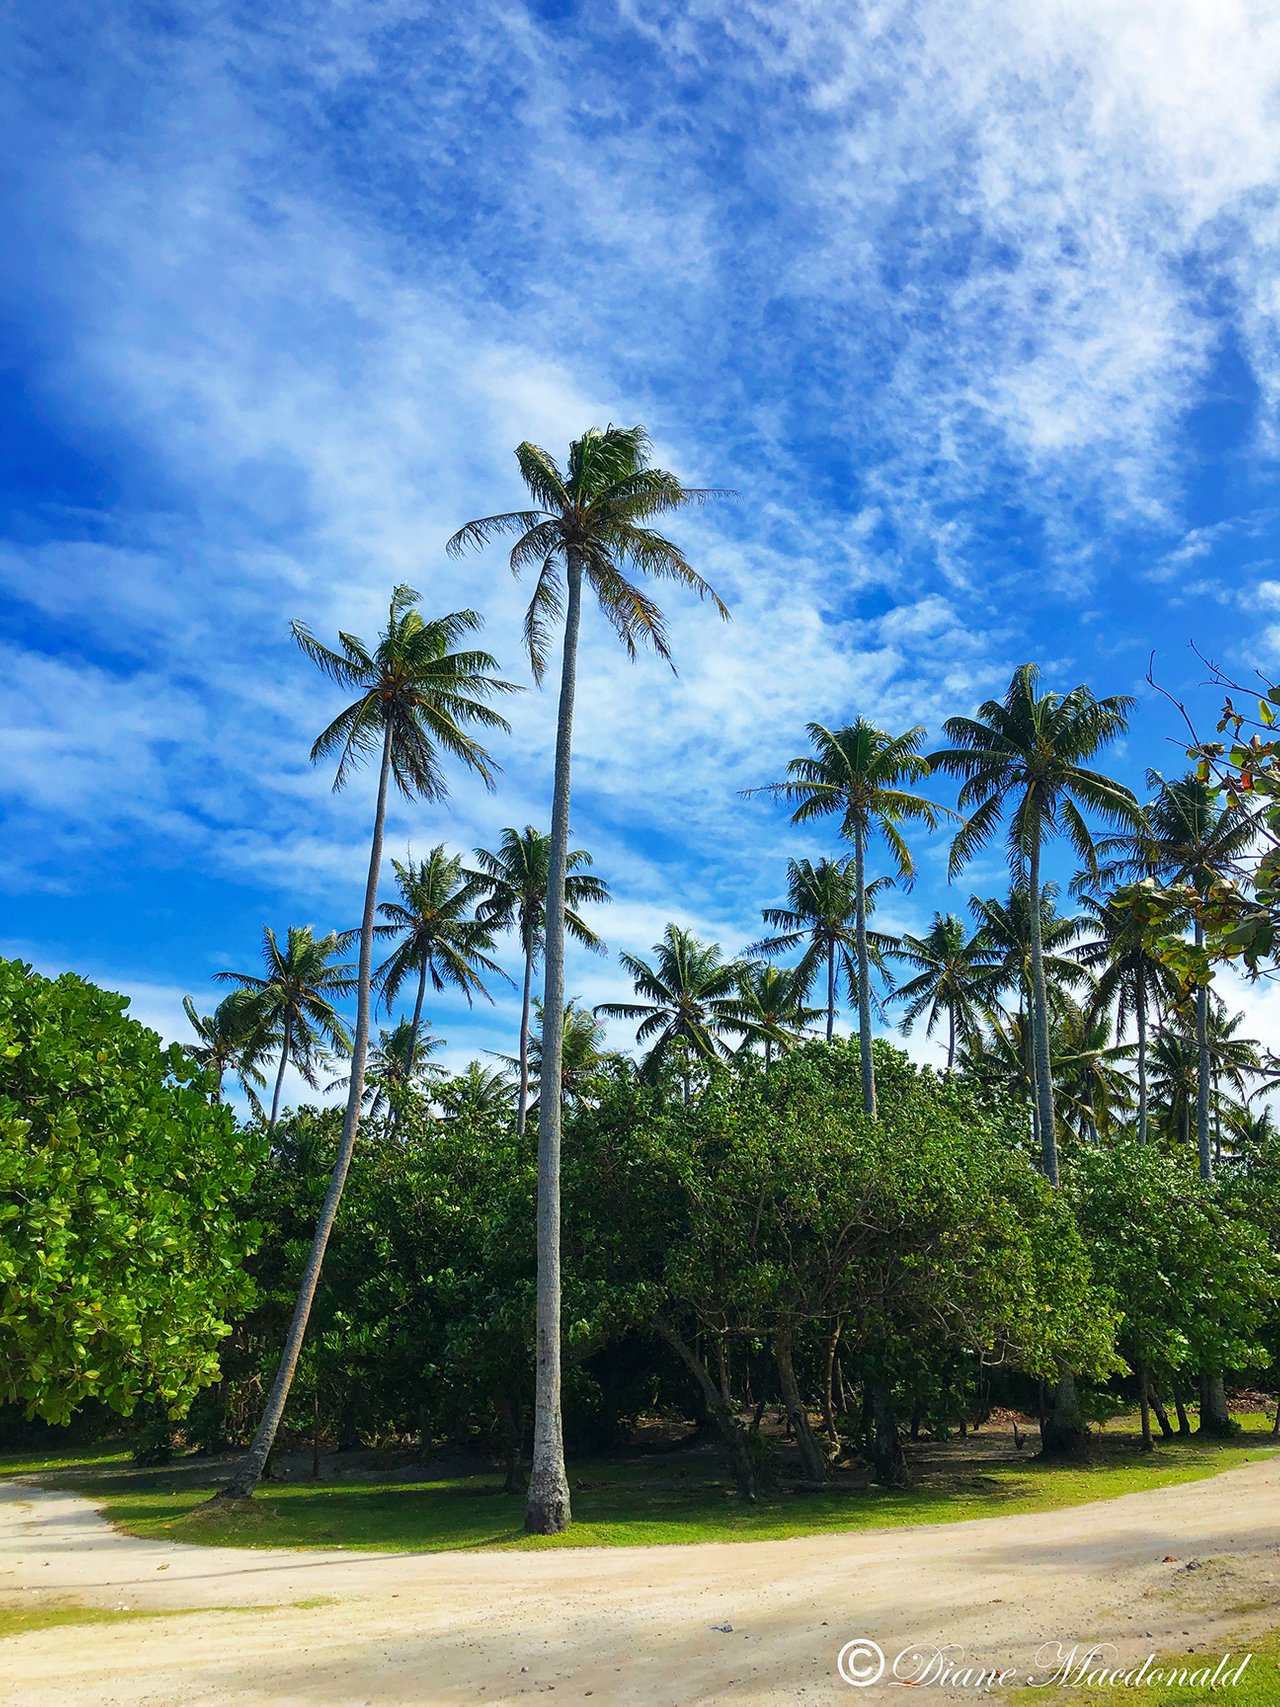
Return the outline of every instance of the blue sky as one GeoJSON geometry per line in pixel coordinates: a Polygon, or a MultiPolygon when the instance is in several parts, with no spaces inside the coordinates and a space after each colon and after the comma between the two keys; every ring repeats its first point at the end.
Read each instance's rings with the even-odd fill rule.
{"type": "MultiPolygon", "coordinates": [[[[442,545],[459,522],[519,500],[512,447],[525,436],[559,450],[588,423],[644,421],[666,466],[741,495],[678,525],[682,544],[734,610],[729,626],[680,594],[668,598],[679,678],[650,659],[629,667],[599,621],[587,622],[579,703],[574,830],[616,892],[603,924],[611,948],[644,953],[670,918],[739,948],[780,895],[786,857],[825,846],[738,790],[773,778],[803,743],[803,724],[867,715],[893,729],[970,709],[1031,657],[1053,684],[1144,696],[1115,769],[1137,787],[1146,764],[1178,765],[1170,716],[1141,680],[1153,649],[1161,681],[1214,712],[1191,639],[1234,669],[1280,668],[1276,477],[1280,386],[1280,17],[1264,2],[1167,0],[746,5],[218,5],[89,7],[19,6],[4,40],[3,463],[0,900],[4,949],[129,991],[139,1016],[181,1036],[180,995],[213,1001],[215,970],[254,967],[262,924],[350,925],[358,908],[371,797],[362,785],[334,798],[306,754],[336,701],[289,641],[289,618],[373,635],[393,582],[407,579],[436,611],[472,604],[487,616],[486,644],[519,679],[521,594],[498,551],[454,565],[442,545]]],[[[491,843],[502,826],[549,819],[551,696],[520,699],[493,798],[460,776],[446,806],[396,806],[389,851],[491,843]]],[[[911,926],[1004,880],[998,853],[947,894],[943,839],[922,847],[921,882],[881,904],[886,923],[911,926]]],[[[434,1016],[455,1060],[510,1045],[515,1003],[501,994],[492,1010],[441,1001],[434,1016]]],[[[622,992],[616,962],[579,957],[569,983],[591,1002],[622,992]]],[[[1262,1028],[1271,1000],[1242,992],[1262,1028]]]]}

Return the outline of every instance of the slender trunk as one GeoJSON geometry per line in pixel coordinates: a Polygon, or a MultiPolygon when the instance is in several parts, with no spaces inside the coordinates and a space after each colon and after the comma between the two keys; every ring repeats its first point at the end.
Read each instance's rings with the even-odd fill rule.
{"type": "Polygon", "coordinates": [[[793,1367],[791,1330],[783,1329],[774,1334],[774,1350],[787,1417],[794,1431],[801,1464],[806,1480],[818,1483],[829,1482],[829,1471],[825,1456],[810,1423],[793,1367]]]}
{"type": "Polygon", "coordinates": [[[1278,1398],[1276,1412],[1272,1425],[1271,1434],[1274,1436],[1280,1435],[1280,1398],[1278,1398]]]}
{"type": "Polygon", "coordinates": [[[756,1500],[756,1477],[747,1435],[729,1405],[721,1394],[703,1362],[681,1336],[661,1318],[655,1318],[654,1327],[659,1336],[676,1354],[695,1379],[709,1414],[717,1427],[726,1446],[739,1496],[745,1500],[756,1500]]]}
{"type": "Polygon", "coordinates": [[[1054,1093],[1050,1060],[1046,981],[1044,972],[1040,901],[1040,827],[1038,819],[1032,824],[1029,864],[1029,894],[1031,933],[1032,1001],[1032,1024],[1034,1044],[1035,1083],[1034,1088],[1039,1119],[1043,1171],[1054,1188],[1059,1185],[1059,1175],[1055,1126],[1054,1093]]]}
{"type": "Polygon", "coordinates": [[[830,1043],[833,1039],[836,1001],[836,951],[835,942],[828,945],[826,1042],[830,1043]]]}
{"type": "Polygon", "coordinates": [[[956,1047],[956,1016],[954,1007],[948,1007],[948,1047],[946,1069],[947,1076],[952,1074],[956,1047]]]}
{"type": "Polygon", "coordinates": [[[1190,1424],[1181,1393],[1174,1392],[1175,1411],[1178,1421],[1178,1435],[1187,1437],[1191,1432],[1190,1424]]]}
{"type": "Polygon", "coordinates": [[[406,1077],[411,1083],[415,1061],[419,1028],[424,1004],[428,970],[425,961],[420,970],[412,1021],[412,1031],[406,1077]]]}
{"type": "Polygon", "coordinates": [[[1154,1445],[1151,1428],[1151,1412],[1149,1378],[1145,1361],[1139,1360],[1137,1367],[1141,1416],[1142,1451],[1149,1452],[1154,1451],[1154,1445]]]}
{"type": "Polygon", "coordinates": [[[256,1434],[243,1460],[222,1492],[223,1496],[250,1498],[262,1475],[286,1405],[314,1299],[325,1252],[339,1206],[356,1139],[363,1096],[369,1032],[372,946],[391,760],[392,735],[389,723],[385,731],[361,930],[358,968],[357,1007],[348,1098],[339,1148],[303,1275],[281,1359],[256,1434]]]}
{"type": "Polygon", "coordinates": [[[905,1458],[899,1437],[891,1390],[887,1382],[878,1379],[872,1390],[871,1409],[872,1431],[872,1455],[875,1481],[880,1485],[894,1487],[905,1486],[907,1481],[905,1458]]]}
{"type": "Polygon", "coordinates": [[[275,1083],[270,1120],[268,1126],[268,1132],[273,1132],[278,1120],[284,1077],[290,1059],[292,1038],[292,1013],[286,1013],[282,1040],[281,1057],[275,1083]]]}
{"type": "Polygon", "coordinates": [[[1172,1438],[1175,1432],[1170,1422],[1167,1411],[1157,1392],[1149,1386],[1149,1400],[1163,1438],[1167,1439],[1172,1438]]]}
{"type": "Polygon", "coordinates": [[[319,1389],[318,1384],[313,1396],[312,1437],[312,1480],[319,1480],[321,1472],[320,1423],[320,1408],[319,1389]]]}
{"type": "Polygon", "coordinates": [[[1146,1028],[1146,993],[1142,978],[1139,974],[1135,995],[1136,1055],[1138,1102],[1138,1142],[1145,1145],[1148,1135],[1147,1043],[1146,1028]]]}
{"type": "Polygon", "coordinates": [[[877,1118],[875,1081],[871,1042],[871,989],[867,929],[865,854],[865,828],[859,824],[855,830],[855,916],[858,983],[858,1021],[863,1111],[872,1119],[877,1118]]]}
{"type": "Polygon", "coordinates": [[[525,941],[525,954],[519,1044],[519,1089],[517,1131],[518,1137],[522,1138],[526,1129],[529,1085],[529,1054],[531,994],[535,945],[533,939],[525,941]]]}
{"type": "MultiPolygon", "coordinates": [[[[1209,1117],[1211,1072],[1208,1038],[1208,988],[1206,983],[1197,988],[1195,1013],[1197,1066],[1196,1128],[1201,1179],[1209,1180],[1213,1175],[1213,1161],[1210,1146],[1210,1121],[1209,1117]]],[[[1202,947],[1204,939],[1203,925],[1198,916],[1195,922],[1195,946],[1202,947]]]]}
{"type": "Polygon", "coordinates": [[[732,1391],[730,1367],[725,1342],[723,1336],[717,1336],[715,1344],[719,1385],[721,1395],[726,1405],[730,1405],[732,1391]]]}
{"type": "Polygon", "coordinates": [[[842,1321],[838,1318],[827,1344],[823,1399],[824,1423],[833,1452],[839,1450],[839,1437],[835,1419],[834,1394],[834,1377],[835,1363],[842,1330],[842,1321]]]}
{"type": "Polygon", "coordinates": [[[577,550],[567,552],[567,602],[557,730],[544,949],[545,972],[538,1128],[536,1355],[534,1446],[524,1525],[532,1533],[557,1534],[571,1523],[570,1497],[564,1461],[561,1392],[560,1166],[563,1062],[565,893],[569,827],[571,748],[581,607],[582,564],[577,550]]]}

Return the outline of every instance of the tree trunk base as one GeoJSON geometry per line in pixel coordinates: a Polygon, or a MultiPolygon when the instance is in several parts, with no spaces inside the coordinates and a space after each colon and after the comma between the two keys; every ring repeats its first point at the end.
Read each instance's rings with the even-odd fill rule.
{"type": "Polygon", "coordinates": [[[1073,1374],[1067,1373],[1060,1378],[1054,1393],[1052,1409],[1041,1423],[1041,1456],[1047,1459],[1060,1460],[1081,1457],[1088,1449],[1089,1431],[1083,1417],[1073,1374]]]}
{"type": "Polygon", "coordinates": [[[534,1477],[530,1484],[526,1501],[524,1527],[527,1534],[556,1535],[566,1531],[572,1520],[569,1489],[567,1483],[534,1477]]]}
{"type": "Polygon", "coordinates": [[[1238,1432],[1238,1426],[1231,1418],[1227,1403],[1223,1379],[1220,1374],[1205,1374],[1201,1380],[1201,1403],[1198,1433],[1214,1438],[1225,1438],[1238,1432]]]}

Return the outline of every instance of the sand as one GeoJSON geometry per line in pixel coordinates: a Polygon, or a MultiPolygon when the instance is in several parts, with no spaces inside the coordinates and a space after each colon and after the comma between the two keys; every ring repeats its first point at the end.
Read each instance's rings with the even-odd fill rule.
{"type": "MultiPolygon", "coordinates": [[[[558,1702],[674,1704],[903,1701],[901,1687],[850,1688],[835,1669],[843,1644],[865,1637],[881,1645],[891,1666],[900,1649],[953,1647],[953,1663],[1046,1675],[1045,1644],[1113,1644],[1125,1663],[1172,1650],[1216,1656],[1280,1620],[1280,1459],[1264,1459],[1202,1481],[1044,1514],[775,1542],[520,1553],[392,1554],[211,1548],[121,1537],[81,1497],[14,1480],[0,1486],[0,1604],[72,1604],[150,1612],[197,1609],[187,1615],[68,1626],[25,1633],[0,1642],[0,1701],[7,1707],[209,1704],[433,1704],[522,1702],[555,1691],[558,1702]]],[[[977,1688],[927,1686],[922,1699],[975,1699],[977,1688]]]]}

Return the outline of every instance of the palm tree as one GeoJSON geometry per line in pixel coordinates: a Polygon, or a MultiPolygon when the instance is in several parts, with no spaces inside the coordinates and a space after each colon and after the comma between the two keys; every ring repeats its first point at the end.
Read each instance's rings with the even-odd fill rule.
{"type": "Polygon", "coordinates": [[[766,1069],[771,1063],[774,1048],[783,1054],[791,1050],[809,1027],[824,1016],[824,1008],[809,1006],[806,1000],[813,976],[802,967],[780,967],[749,961],[743,968],[739,984],[739,992],[744,1012],[750,1019],[751,1029],[744,1037],[740,1050],[762,1043],[766,1069]]]}
{"type": "MultiPolygon", "coordinates": [[[[445,1073],[442,1067],[427,1058],[444,1047],[444,1040],[431,1035],[429,1025],[424,1022],[416,1026],[408,1019],[402,1019],[391,1029],[380,1029],[378,1045],[370,1050],[365,1087],[365,1099],[370,1114],[376,1116],[385,1108],[391,1112],[393,1127],[400,1124],[406,1102],[410,1096],[424,1094],[427,1080],[436,1080],[445,1073]]],[[[349,1088],[350,1075],[332,1081],[328,1089],[349,1088]]]]}
{"type": "Polygon", "coordinates": [[[448,793],[442,757],[451,756],[493,787],[494,761],[465,726],[504,730],[510,725],[487,701],[515,688],[495,675],[496,663],[485,651],[457,649],[460,641],[480,627],[482,619],[469,610],[428,621],[417,610],[418,594],[402,584],[391,595],[387,627],[372,653],[356,636],[340,631],[337,651],[318,641],[304,623],[294,621],[293,634],[302,651],[334,682],[357,695],[317,738],[311,749],[312,762],[338,753],[334,790],[340,790],[364,758],[378,756],[379,777],[362,916],[356,992],[357,1009],[349,1088],[340,1145],[301,1281],[283,1352],[254,1441],[224,1492],[237,1497],[251,1496],[262,1474],[282,1416],[302,1345],[328,1240],[336,1216],[355,1143],[363,1098],[369,1032],[373,943],[388,791],[393,781],[403,797],[436,801],[448,793]]]}
{"type": "Polygon", "coordinates": [[[1125,731],[1133,699],[1121,694],[1098,699],[1083,684],[1064,694],[1038,691],[1041,676],[1034,665],[1024,664],[1017,669],[1003,699],[983,702],[976,717],[952,717],[943,726],[951,746],[932,754],[932,767],[962,780],[957,805],[968,815],[952,844],[950,868],[953,877],[989,840],[1009,809],[1008,846],[1016,870],[1026,869],[1031,922],[1032,1027],[1034,1043],[1034,1078],[1044,1172],[1054,1186],[1058,1181],[1054,1094],[1049,1053],[1049,1012],[1041,928],[1041,857],[1045,835],[1064,832],[1085,867],[1096,870],[1096,847],[1084,814],[1091,813],[1113,827],[1134,827],[1141,821],[1137,801],[1129,789],[1086,765],[1101,749],[1125,731]]]}
{"type": "Polygon", "coordinates": [[[836,814],[841,818],[841,834],[853,844],[854,893],[860,1066],[864,1111],[874,1119],[876,1112],[874,1065],[871,1047],[871,964],[867,932],[867,894],[866,859],[871,838],[878,834],[887,846],[899,877],[909,885],[914,876],[914,859],[903,836],[902,827],[917,822],[936,829],[939,808],[904,785],[916,783],[929,774],[930,762],[919,754],[926,733],[921,725],[892,736],[861,717],[834,732],[815,722],[806,726],[815,753],[790,760],[787,780],[764,789],[795,805],[790,819],[793,825],[836,814]]]}
{"type": "MultiPolygon", "coordinates": [[[[550,865],[551,836],[527,825],[522,832],[510,827],[502,830],[498,851],[475,850],[479,870],[472,875],[483,896],[476,915],[494,930],[516,929],[523,954],[522,1001],[518,1057],[519,1085],[517,1123],[519,1136],[523,1136],[527,1115],[530,1066],[530,1013],[533,970],[544,943],[546,899],[550,865]]],[[[610,900],[607,882],[581,869],[593,864],[590,854],[581,849],[566,852],[564,928],[582,945],[601,953],[604,945],[576,910],[586,903],[604,903],[610,900]]]]}
{"type": "Polygon", "coordinates": [[[952,1073],[958,1044],[974,1043],[981,1036],[982,1022],[994,998],[997,975],[993,952],[982,932],[970,936],[958,915],[935,913],[930,929],[923,938],[904,932],[891,954],[912,966],[917,974],[896,989],[890,999],[907,1004],[900,1024],[907,1035],[916,1021],[927,1014],[926,1036],[932,1036],[941,1016],[946,1015],[948,1041],[946,1071],[952,1073]]]}
{"type": "MultiPolygon", "coordinates": [[[[565,1004],[562,1027],[562,1054],[561,1091],[563,1103],[574,1103],[580,1098],[583,1088],[614,1055],[605,1046],[605,1027],[592,1011],[579,1007],[573,999],[565,1004]]],[[[535,1001],[533,1005],[538,1024],[530,1039],[529,1061],[531,1070],[541,1074],[543,1018],[541,1002],[535,1001]]]]}
{"type": "Polygon", "coordinates": [[[733,1054],[726,1036],[751,1032],[753,1024],[741,995],[743,963],[724,960],[718,944],[705,944],[690,932],[670,923],[653,949],[654,965],[625,952],[618,957],[632,978],[640,1002],[600,1003],[594,1010],[597,1015],[638,1020],[636,1043],[651,1044],[641,1068],[645,1076],[653,1076],[662,1064],[675,1057],[679,1059],[685,1102],[690,1098],[690,1067],[694,1060],[713,1063],[726,1060],[733,1054]]]}
{"type": "MultiPolygon", "coordinates": [[[[787,861],[787,907],[762,909],[762,918],[776,933],[749,946],[746,954],[773,956],[807,945],[796,971],[806,994],[821,970],[826,974],[826,1041],[832,1041],[841,976],[851,1001],[859,998],[861,983],[857,953],[857,904],[852,861],[823,859],[815,863],[805,859],[787,861]]],[[[866,941],[869,966],[884,974],[884,956],[891,952],[895,939],[885,934],[867,930],[866,941]]],[[[876,892],[890,880],[880,878],[868,886],[865,897],[865,914],[874,911],[876,892]]]]}
{"type": "Polygon", "coordinates": [[[463,1113],[491,1115],[502,1115],[509,1112],[514,1094],[514,1087],[508,1075],[502,1071],[486,1068],[479,1062],[474,1060],[469,1063],[465,1072],[446,1081],[437,1092],[437,1100],[446,1116],[455,1118],[463,1113]]]}
{"type": "Polygon", "coordinates": [[[715,494],[684,486],[673,474],[648,466],[650,443],[643,427],[623,428],[590,429],[570,445],[567,467],[563,472],[549,453],[526,440],[515,451],[521,475],[537,507],[478,519],[467,524],[449,540],[448,550],[455,555],[505,534],[518,536],[509,557],[514,574],[533,566],[538,574],[525,621],[525,637],[536,681],[545,675],[550,624],[563,613],[565,623],[559,699],[546,916],[543,1007],[547,1016],[539,1104],[537,1337],[534,1453],[525,1514],[526,1528],[535,1533],[559,1533],[572,1520],[562,1440],[560,1328],[560,1084],[564,995],[564,918],[569,828],[571,751],[583,579],[594,592],[605,617],[630,656],[646,641],[660,657],[670,660],[665,621],[659,607],[624,571],[675,581],[710,599],[725,617],[728,609],[672,542],[647,525],[654,518],[715,494]]]}
{"type": "Polygon", "coordinates": [[[348,1053],[352,1042],[333,1002],[349,994],[355,985],[350,964],[335,964],[336,957],[347,950],[352,934],[333,932],[317,939],[309,926],[288,928],[283,947],[270,927],[264,927],[262,946],[265,976],[225,971],[214,974],[219,981],[233,982],[257,1001],[262,1024],[279,1043],[280,1055],[267,1131],[273,1131],[278,1120],[285,1072],[291,1062],[313,1088],[316,1084],[316,1066],[325,1059],[326,1047],[348,1053]]]}
{"type": "Polygon", "coordinates": [[[1114,1013],[1118,1034],[1125,1035],[1131,1020],[1134,1028],[1137,1083],[1137,1137],[1140,1144],[1148,1141],[1148,1040],[1151,1014],[1159,1015],[1180,999],[1177,978],[1149,949],[1144,928],[1129,908],[1116,905],[1113,899],[1084,896],[1081,903],[1091,915],[1098,934],[1077,948],[1080,964],[1097,976],[1091,1010],[1094,1015],[1114,1013]]]}
{"type": "Polygon", "coordinates": [[[1070,1004],[1062,1014],[1054,1041],[1053,1062],[1062,1114],[1075,1122],[1080,1137],[1094,1142],[1112,1136],[1134,1104],[1134,1087],[1123,1064],[1133,1057],[1134,1046],[1114,1040],[1109,1012],[1070,1004]]]}
{"type": "Polygon", "coordinates": [[[463,868],[461,856],[449,856],[441,843],[417,864],[392,861],[400,900],[380,903],[378,911],[386,923],[375,926],[374,935],[398,939],[397,946],[375,975],[374,982],[388,1013],[406,979],[416,977],[416,993],[409,1037],[411,1047],[418,1034],[428,980],[438,994],[449,986],[463,991],[469,1004],[477,993],[491,1000],[479,973],[483,971],[506,977],[499,965],[484,952],[493,947],[493,930],[469,912],[481,892],[479,882],[463,868]]]}
{"type": "Polygon", "coordinates": [[[264,1020],[262,1001],[256,992],[240,987],[229,992],[208,1017],[199,1015],[190,996],[183,997],[184,1011],[199,1040],[197,1044],[184,1046],[188,1054],[201,1066],[215,1075],[214,1102],[221,1103],[225,1074],[233,1072],[255,1115],[261,1119],[262,1109],[257,1093],[267,1082],[259,1063],[279,1046],[279,1039],[273,1035],[264,1020]]]}
{"type": "MultiPolygon", "coordinates": [[[[1157,771],[1147,772],[1148,785],[1157,791],[1147,808],[1149,868],[1169,882],[1188,885],[1201,897],[1236,858],[1247,852],[1257,831],[1252,817],[1231,804],[1220,806],[1213,785],[1192,774],[1168,783],[1157,771]]],[[[1203,977],[1197,983],[1195,1030],[1198,1060],[1196,1131],[1201,1177],[1212,1178],[1213,1160],[1210,1134],[1211,1068],[1209,1045],[1209,985],[1203,977]]],[[[1193,908],[1195,944],[1201,948],[1205,936],[1199,908],[1193,908]]]]}

